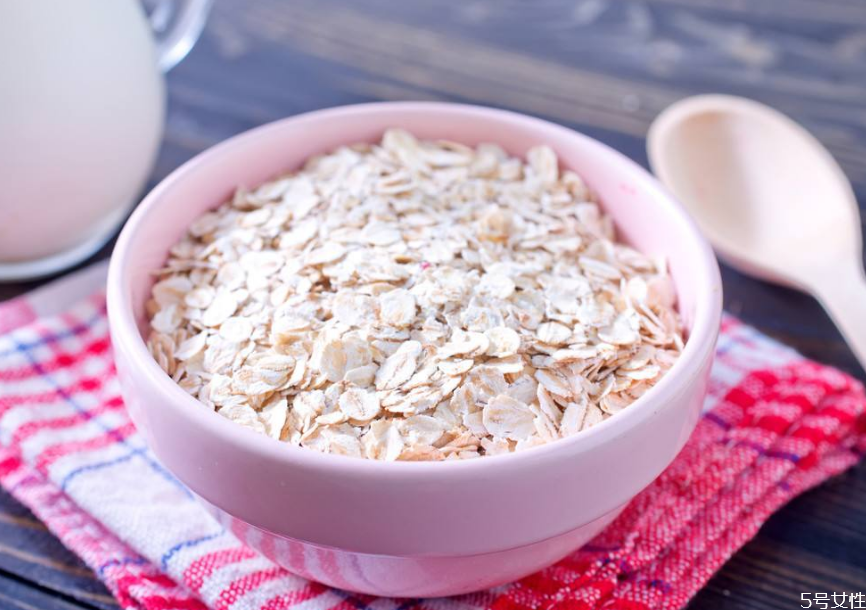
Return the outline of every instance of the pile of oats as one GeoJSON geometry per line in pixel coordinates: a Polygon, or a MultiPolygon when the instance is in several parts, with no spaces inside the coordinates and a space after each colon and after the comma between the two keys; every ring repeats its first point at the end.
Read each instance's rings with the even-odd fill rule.
{"type": "Polygon", "coordinates": [[[488,143],[474,149],[451,142],[421,142],[403,130],[388,130],[379,144],[349,146],[310,160],[303,169],[249,191],[239,190],[231,201],[197,219],[171,253],[152,292],[150,349],[158,363],[183,389],[229,420],[287,443],[321,451],[382,460],[434,460],[468,458],[518,451],[577,433],[619,412],[648,390],[675,361],[683,344],[671,283],[664,264],[614,241],[614,229],[576,173],[559,170],[555,153],[545,145],[531,149],[525,162],[488,143]]]}

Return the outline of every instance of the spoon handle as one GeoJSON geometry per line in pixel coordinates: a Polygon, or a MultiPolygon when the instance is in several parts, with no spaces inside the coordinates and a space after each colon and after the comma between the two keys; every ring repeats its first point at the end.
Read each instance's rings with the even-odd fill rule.
{"type": "Polygon", "coordinates": [[[866,370],[866,275],[859,261],[853,265],[841,265],[825,272],[815,280],[816,296],[834,322],[864,370],[866,370]]]}

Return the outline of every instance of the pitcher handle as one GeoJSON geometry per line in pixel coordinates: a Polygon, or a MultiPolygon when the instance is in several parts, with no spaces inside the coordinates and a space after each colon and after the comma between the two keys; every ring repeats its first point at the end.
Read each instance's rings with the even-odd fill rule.
{"type": "Polygon", "coordinates": [[[150,21],[156,35],[156,49],[158,65],[162,72],[166,73],[178,64],[189,52],[200,36],[213,0],[160,0],[150,14],[150,21]]]}

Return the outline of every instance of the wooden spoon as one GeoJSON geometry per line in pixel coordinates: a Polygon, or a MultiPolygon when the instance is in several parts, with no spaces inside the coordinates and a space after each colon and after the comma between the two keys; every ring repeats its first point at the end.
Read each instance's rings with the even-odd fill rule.
{"type": "Polygon", "coordinates": [[[774,109],[748,99],[722,95],[704,95],[681,100],[664,111],[652,124],[648,137],[648,152],[653,171],[685,206],[722,258],[735,268],[762,279],[799,288],[815,296],[828,312],[865,370],[866,366],[866,277],[863,270],[861,226],[858,209],[851,185],[829,152],[804,128],[774,109]]]}

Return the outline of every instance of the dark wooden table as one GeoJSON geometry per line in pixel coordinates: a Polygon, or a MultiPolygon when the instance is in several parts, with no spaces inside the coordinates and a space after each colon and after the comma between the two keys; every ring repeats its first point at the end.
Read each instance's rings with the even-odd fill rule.
{"type": "MultiPolygon", "coordinates": [[[[165,142],[151,180],[152,185],[194,154],[236,133],[278,118],[324,107],[375,100],[425,99],[467,102],[504,107],[554,120],[588,133],[645,164],[644,137],[651,119],[668,104],[687,94],[716,91],[746,95],[774,105],[809,127],[835,154],[866,204],[866,0],[290,0],[218,0],[201,41],[188,58],[168,77],[169,111],[165,142]]],[[[736,555],[693,602],[691,608],[798,609],[801,593],[866,591],[866,464],[791,502],[767,523],[758,536],[736,555]]],[[[15,501],[0,492],[0,608],[110,608],[116,605],[95,577],[15,501]]],[[[865,376],[823,311],[811,298],[723,269],[726,309],[813,358],[839,367],[863,380],[865,376]]],[[[38,285],[34,283],[0,286],[0,299],[12,297],[38,285]]],[[[110,246],[96,257],[108,257],[110,246]]]]}

